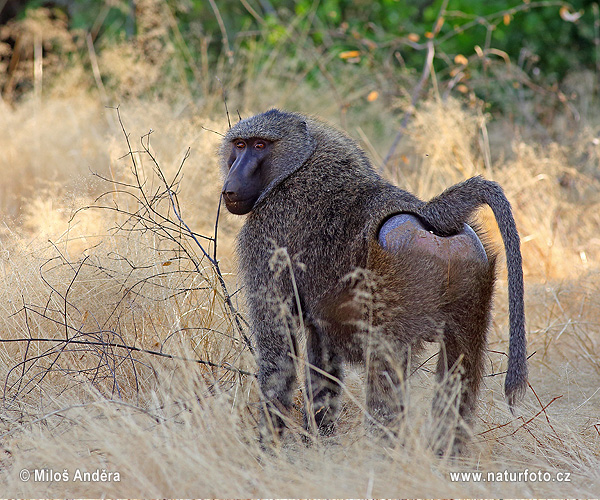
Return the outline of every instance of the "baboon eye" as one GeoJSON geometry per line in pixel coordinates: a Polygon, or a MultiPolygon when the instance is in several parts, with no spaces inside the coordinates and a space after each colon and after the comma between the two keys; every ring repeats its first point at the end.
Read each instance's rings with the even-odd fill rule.
{"type": "Polygon", "coordinates": [[[236,141],[235,143],[235,147],[238,149],[244,149],[246,145],[244,141],[236,141]]]}
{"type": "Polygon", "coordinates": [[[265,148],[265,143],[263,142],[257,142],[254,147],[259,150],[265,148]]]}

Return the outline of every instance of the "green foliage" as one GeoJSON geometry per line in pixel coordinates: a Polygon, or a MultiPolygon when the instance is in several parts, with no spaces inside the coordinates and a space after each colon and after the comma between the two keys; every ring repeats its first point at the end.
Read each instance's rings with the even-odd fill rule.
{"type": "Polygon", "coordinates": [[[134,28],[134,14],[128,1],[112,2],[100,2],[93,0],[56,0],[52,2],[45,0],[27,0],[24,12],[49,5],[62,9],[69,15],[71,30],[79,30],[90,32],[95,31],[94,35],[99,34],[106,38],[113,40],[121,38],[124,32],[127,36],[132,36],[134,28]]]}
{"type": "MultiPolygon", "coordinates": [[[[570,72],[582,70],[600,71],[600,23],[597,4],[584,0],[573,0],[569,3],[559,0],[325,0],[169,0],[160,1],[168,15],[157,21],[168,28],[175,52],[164,72],[167,77],[186,82],[191,90],[201,89],[204,94],[215,88],[217,83],[201,81],[214,72],[227,81],[227,74],[236,74],[238,83],[243,80],[242,71],[255,76],[279,69],[279,77],[299,77],[315,87],[353,80],[365,97],[372,89],[394,98],[407,98],[399,83],[412,74],[412,88],[416,83],[416,75],[422,74],[427,56],[434,49],[433,69],[438,83],[448,91],[461,93],[501,107],[508,97],[535,92],[534,87],[553,90],[570,72]],[[242,64],[250,64],[250,68],[240,69],[242,64]]],[[[26,10],[49,4],[66,12],[73,32],[91,32],[97,50],[139,36],[139,24],[144,7],[159,0],[97,2],[93,0],[28,0],[26,10]]],[[[230,87],[236,83],[224,81],[230,87]]]]}
{"type": "MultiPolygon", "coordinates": [[[[569,3],[557,1],[488,0],[450,0],[442,13],[443,0],[321,0],[284,0],[280,1],[248,0],[245,4],[237,0],[217,0],[215,4],[231,43],[250,44],[248,33],[263,31],[267,45],[275,49],[285,36],[288,25],[296,21],[299,31],[308,30],[314,44],[324,44],[327,50],[338,51],[371,49],[373,56],[383,59],[392,51],[398,51],[406,66],[420,68],[426,54],[417,45],[424,43],[426,33],[436,31],[435,22],[439,15],[444,18],[433,38],[437,51],[436,69],[445,67],[443,54],[452,57],[458,53],[468,57],[474,53],[476,46],[504,51],[514,63],[533,57],[539,72],[557,81],[573,68],[594,68],[598,57],[593,40],[599,36],[594,29],[593,4],[587,0],[573,0],[569,3]],[[572,13],[582,13],[574,23],[564,20],[558,12],[562,6],[572,13]],[[410,34],[419,37],[418,43],[406,44],[400,43],[410,34]],[[256,15],[264,22],[258,22],[256,15]]],[[[104,37],[115,40],[122,31],[131,37],[135,29],[135,14],[132,2],[125,1],[108,3],[91,0],[58,0],[52,3],[68,11],[72,28],[90,31],[95,28],[104,37]]],[[[199,50],[196,41],[201,37],[209,37],[209,51],[212,58],[217,58],[224,50],[221,28],[213,7],[208,0],[169,0],[168,4],[175,16],[179,31],[194,50],[199,50]]],[[[26,5],[29,10],[49,3],[42,0],[29,0],[26,5]]]]}
{"type": "Polygon", "coordinates": [[[537,71],[554,80],[563,78],[569,70],[594,67],[595,62],[594,43],[594,17],[591,3],[584,0],[575,0],[571,2],[529,2],[513,1],[508,4],[502,0],[492,0],[485,2],[474,0],[461,0],[452,4],[458,14],[449,16],[440,34],[442,39],[449,37],[439,45],[448,53],[457,53],[471,55],[475,46],[487,45],[505,52],[516,65],[526,57],[533,57],[537,71]],[[560,14],[561,7],[565,8],[566,12],[583,14],[574,22],[570,22],[562,18],[560,14]],[[452,32],[461,27],[479,19],[481,22],[457,36],[452,36],[452,32]]]}

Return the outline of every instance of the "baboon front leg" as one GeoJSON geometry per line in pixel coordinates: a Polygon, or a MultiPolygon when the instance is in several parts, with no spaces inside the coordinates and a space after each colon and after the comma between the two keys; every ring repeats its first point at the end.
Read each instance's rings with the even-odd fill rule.
{"type": "Polygon", "coordinates": [[[335,427],[335,423],[341,408],[341,396],[342,388],[339,383],[343,376],[342,358],[332,348],[323,332],[315,324],[306,324],[307,336],[307,351],[308,365],[306,371],[305,389],[306,393],[305,428],[315,435],[317,430],[320,435],[329,435],[333,433],[335,427]]]}
{"type": "Polygon", "coordinates": [[[284,418],[288,413],[292,405],[293,399],[293,392],[296,385],[296,368],[295,361],[297,350],[295,336],[272,332],[259,332],[257,336],[258,360],[258,381],[263,397],[260,426],[260,439],[263,444],[270,442],[275,437],[279,437],[285,425],[284,418]]]}

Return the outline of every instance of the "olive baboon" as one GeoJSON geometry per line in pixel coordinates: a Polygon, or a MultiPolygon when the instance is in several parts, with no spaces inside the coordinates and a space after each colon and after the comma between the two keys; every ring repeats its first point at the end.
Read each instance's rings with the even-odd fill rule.
{"type": "MultiPolygon", "coordinates": [[[[220,152],[225,180],[222,194],[228,210],[236,215],[248,214],[238,239],[239,268],[249,307],[250,324],[258,351],[258,380],[265,399],[265,422],[278,433],[284,427],[282,417],[291,406],[295,380],[296,334],[300,327],[306,332],[309,372],[304,393],[310,395],[305,424],[315,423],[323,435],[332,432],[340,408],[342,361],[366,363],[368,420],[393,430],[401,418],[403,386],[410,357],[419,352],[424,341],[441,342],[437,371],[440,386],[434,398],[434,414],[442,415],[459,379],[462,390],[454,393],[458,411],[467,423],[472,417],[483,372],[483,361],[495,275],[495,256],[467,223],[480,205],[488,204],[494,212],[505,245],[508,269],[510,340],[505,392],[511,408],[525,393],[527,378],[522,268],[519,238],[508,201],[499,185],[476,176],[451,187],[427,203],[389,183],[376,173],[363,151],[345,134],[310,117],[274,109],[236,123],[226,134],[220,152]],[[282,270],[275,257],[285,247],[290,271],[282,270]]],[[[461,425],[451,424],[457,435],[449,443],[455,453],[462,446],[461,425]]]]}

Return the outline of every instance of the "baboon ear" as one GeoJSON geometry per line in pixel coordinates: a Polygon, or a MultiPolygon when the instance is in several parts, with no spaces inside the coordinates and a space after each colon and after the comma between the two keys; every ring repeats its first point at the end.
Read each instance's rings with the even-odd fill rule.
{"type": "Polygon", "coordinates": [[[265,188],[261,194],[255,205],[259,204],[274,188],[300,168],[306,163],[316,150],[317,142],[311,133],[308,123],[304,120],[298,119],[295,116],[292,122],[287,124],[287,133],[280,139],[275,141],[273,147],[271,157],[271,168],[273,169],[274,177],[272,181],[265,188]]]}
{"type": "Polygon", "coordinates": [[[292,170],[294,171],[305,163],[313,154],[316,148],[316,141],[309,131],[307,121],[301,120],[297,122],[298,132],[298,137],[302,143],[297,147],[298,161],[292,170]]]}
{"type": "Polygon", "coordinates": [[[297,120],[294,124],[293,132],[290,133],[277,144],[277,159],[279,163],[277,167],[281,177],[287,177],[303,166],[307,160],[312,156],[316,148],[316,140],[312,135],[305,120],[297,120]]]}

